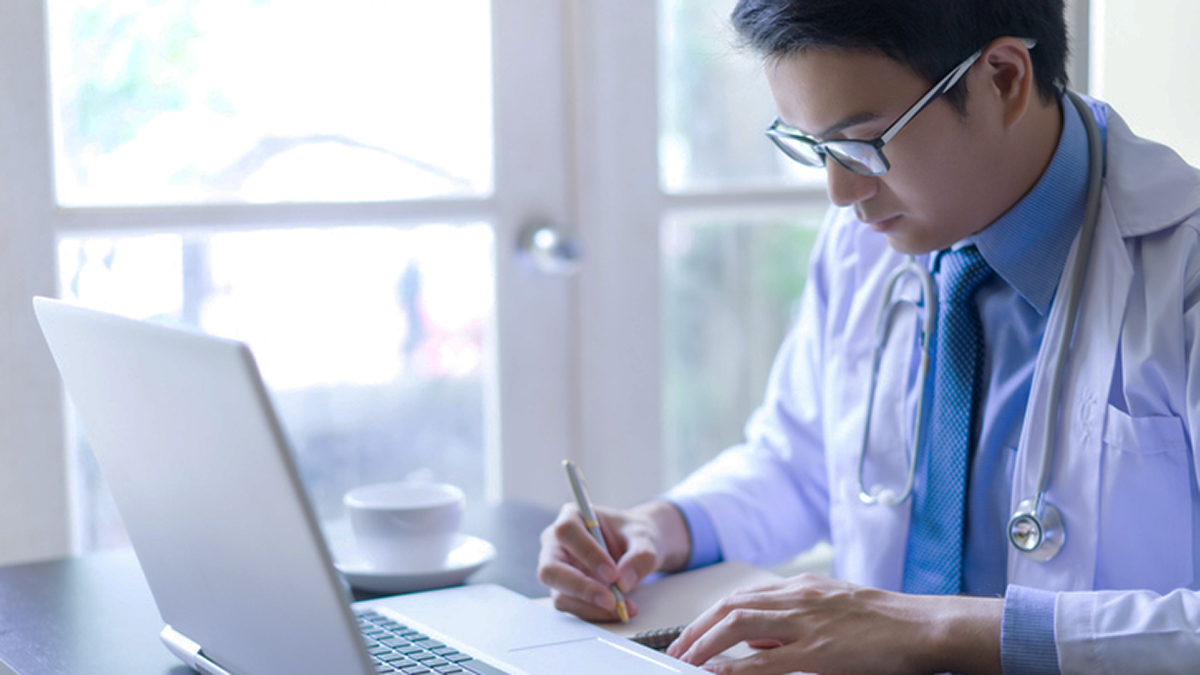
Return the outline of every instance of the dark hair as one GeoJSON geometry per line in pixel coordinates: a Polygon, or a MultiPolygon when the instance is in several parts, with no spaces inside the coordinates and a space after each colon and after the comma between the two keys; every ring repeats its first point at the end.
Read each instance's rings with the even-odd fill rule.
{"type": "MultiPolygon", "coordinates": [[[[962,60],[999,37],[1036,38],[1037,46],[1030,52],[1036,84],[1043,101],[1054,101],[1067,84],[1066,63],[1068,47],[1063,0],[739,0],[730,18],[743,43],[768,58],[781,59],[807,48],[831,48],[879,52],[908,67],[931,84],[941,79],[962,60]]],[[[965,79],[944,95],[960,113],[965,113],[965,79]]]]}

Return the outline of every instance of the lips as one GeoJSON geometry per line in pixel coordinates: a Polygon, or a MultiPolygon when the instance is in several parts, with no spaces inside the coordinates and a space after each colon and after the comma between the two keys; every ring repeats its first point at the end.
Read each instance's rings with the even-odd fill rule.
{"type": "Polygon", "coordinates": [[[895,215],[879,218],[859,218],[873,230],[878,232],[882,232],[887,230],[894,226],[900,217],[899,215],[895,215]]]}

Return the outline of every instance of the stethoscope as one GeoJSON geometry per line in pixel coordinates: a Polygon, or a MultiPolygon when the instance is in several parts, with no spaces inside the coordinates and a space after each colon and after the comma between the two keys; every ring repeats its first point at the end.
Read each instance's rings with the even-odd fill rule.
{"type": "MultiPolygon", "coordinates": [[[[930,348],[936,327],[937,309],[937,292],[930,272],[910,255],[890,276],[885,284],[885,302],[880,311],[876,327],[876,343],[868,392],[867,409],[858,465],[858,482],[861,500],[868,504],[895,506],[905,502],[912,494],[917,464],[917,454],[922,438],[925,387],[930,371],[930,348]],[[918,375],[919,385],[908,470],[904,486],[898,491],[876,484],[869,491],[865,488],[864,479],[868,440],[880,365],[894,313],[907,304],[922,310],[918,375]],[[920,286],[922,296],[917,300],[893,297],[895,290],[905,278],[916,279],[920,286]]],[[[1065,361],[1078,314],[1083,285],[1099,213],[1101,185],[1105,167],[1099,128],[1087,104],[1073,92],[1066,93],[1083,119],[1087,133],[1089,153],[1088,193],[1078,249],[1068,288],[1066,315],[1070,320],[1058,336],[1055,355],[1057,367],[1050,375],[1048,401],[1059,401],[1065,372],[1065,361]]],[[[1042,427],[1040,465],[1035,495],[1019,503],[1008,524],[1008,539],[1018,551],[1036,561],[1047,561],[1059,553],[1065,543],[1065,529],[1060,511],[1045,500],[1053,458],[1053,442],[1057,429],[1056,406],[1046,404],[1040,412],[1045,417],[1042,427]]]]}

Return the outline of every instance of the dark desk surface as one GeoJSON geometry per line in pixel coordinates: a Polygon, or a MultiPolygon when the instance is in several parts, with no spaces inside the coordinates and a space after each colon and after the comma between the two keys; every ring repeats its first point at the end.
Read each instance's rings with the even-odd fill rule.
{"type": "MultiPolygon", "coordinates": [[[[194,674],[167,651],[157,636],[163,625],[132,550],[120,550],[58,560],[0,568],[0,675],[6,675],[5,663],[18,675],[194,674]]],[[[535,577],[540,532],[553,520],[554,512],[536,505],[511,503],[468,512],[463,531],[490,540],[498,549],[498,558],[470,578],[469,583],[495,583],[534,598],[548,593],[535,577]]]]}

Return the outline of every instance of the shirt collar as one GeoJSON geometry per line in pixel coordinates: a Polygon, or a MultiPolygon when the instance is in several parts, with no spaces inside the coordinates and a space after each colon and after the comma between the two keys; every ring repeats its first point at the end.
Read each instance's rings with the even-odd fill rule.
{"type": "Polygon", "coordinates": [[[1043,316],[1048,313],[1072,243],[1081,226],[1085,213],[1088,179],[1088,145],[1086,129],[1077,109],[1064,94],[1060,102],[1063,119],[1063,128],[1057,149],[1049,165],[1033,189],[1019,202],[990,226],[964,241],[976,245],[986,262],[1032,306],[1043,316]]]}

